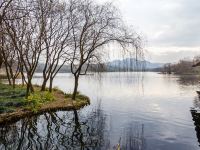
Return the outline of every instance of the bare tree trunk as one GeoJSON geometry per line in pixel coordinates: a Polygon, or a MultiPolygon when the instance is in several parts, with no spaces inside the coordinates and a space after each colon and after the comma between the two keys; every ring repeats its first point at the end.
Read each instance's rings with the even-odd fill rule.
{"type": "Polygon", "coordinates": [[[21,76],[22,86],[26,85],[25,84],[25,82],[26,78],[25,80],[24,69],[22,65],[21,64],[21,69],[20,70],[21,76]]]}
{"type": "Polygon", "coordinates": [[[31,82],[32,78],[28,78],[28,80],[26,92],[26,97],[27,99],[30,93],[31,91],[33,94],[34,90],[33,86],[31,82]]]}
{"type": "Polygon", "coordinates": [[[49,92],[52,92],[53,84],[53,79],[54,78],[50,77],[50,83],[49,88],[49,92]]]}
{"type": "Polygon", "coordinates": [[[77,99],[76,98],[78,86],[79,76],[74,75],[75,79],[74,85],[74,89],[72,97],[73,100],[77,99]]]}
{"type": "Polygon", "coordinates": [[[22,76],[21,80],[22,82],[22,86],[26,85],[25,84],[24,78],[22,76]]]}
{"type": "Polygon", "coordinates": [[[46,89],[47,80],[45,78],[42,84],[41,91],[45,91],[46,89]]]}
{"type": "Polygon", "coordinates": [[[9,72],[10,76],[9,78],[10,78],[13,89],[15,89],[15,85],[16,77],[13,73],[13,68],[12,67],[8,65],[9,72]]]}
{"type": "Polygon", "coordinates": [[[7,77],[9,84],[10,85],[12,85],[10,76],[7,65],[6,66],[6,62],[5,65],[7,77]]]}
{"type": "Polygon", "coordinates": [[[27,85],[26,92],[26,98],[28,98],[30,91],[30,85],[29,80],[27,85]]]}
{"type": "Polygon", "coordinates": [[[31,82],[30,83],[30,87],[32,94],[34,92],[34,88],[31,82]]]}
{"type": "Polygon", "coordinates": [[[25,84],[25,77],[23,72],[22,70],[21,74],[22,86],[26,85],[25,84]]]}
{"type": "Polygon", "coordinates": [[[13,85],[12,84],[13,88],[14,90],[16,86],[14,85],[16,85],[15,82],[16,81],[14,77],[12,80],[14,82],[12,83],[13,85]]]}
{"type": "MultiPolygon", "coordinates": [[[[0,55],[0,70],[1,68],[1,67],[3,63],[3,58],[1,54],[0,55]]],[[[0,52],[2,53],[1,50],[0,52]]]]}

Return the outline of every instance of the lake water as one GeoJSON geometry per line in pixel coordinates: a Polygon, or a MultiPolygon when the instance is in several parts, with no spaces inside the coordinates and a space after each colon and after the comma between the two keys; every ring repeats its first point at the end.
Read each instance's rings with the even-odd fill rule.
{"type": "MultiPolygon", "coordinates": [[[[77,150],[81,149],[114,150],[120,145],[121,149],[128,150],[198,150],[200,143],[200,100],[196,92],[200,88],[197,77],[168,75],[164,75],[155,73],[103,73],[99,75],[89,75],[81,77],[79,87],[80,92],[90,97],[91,101],[91,105],[86,107],[79,111],[48,113],[38,116],[23,119],[15,123],[0,128],[0,150],[8,149],[10,150],[21,149],[46,149],[50,150],[59,149],[73,149],[77,150]]],[[[67,92],[72,92],[73,86],[73,77],[69,74],[59,74],[55,80],[54,85],[67,92]]],[[[39,74],[34,78],[34,83],[41,84],[42,80],[39,74]]]]}

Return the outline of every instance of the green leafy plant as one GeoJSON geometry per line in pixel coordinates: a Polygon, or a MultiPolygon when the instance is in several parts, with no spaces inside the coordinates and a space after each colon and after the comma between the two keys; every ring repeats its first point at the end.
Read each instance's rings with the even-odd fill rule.
{"type": "Polygon", "coordinates": [[[43,101],[43,102],[52,101],[54,100],[54,98],[53,94],[47,91],[44,92],[40,94],[43,95],[41,97],[43,101]]]}
{"type": "Polygon", "coordinates": [[[54,99],[54,97],[52,93],[46,91],[44,92],[35,92],[31,94],[30,95],[27,99],[30,109],[34,112],[38,112],[37,111],[41,106],[42,104],[46,102],[53,101],[54,99]]]}

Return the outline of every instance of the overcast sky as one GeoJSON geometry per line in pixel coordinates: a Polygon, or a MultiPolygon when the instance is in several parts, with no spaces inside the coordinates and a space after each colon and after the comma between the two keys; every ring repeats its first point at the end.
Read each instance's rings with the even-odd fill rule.
{"type": "Polygon", "coordinates": [[[116,6],[121,10],[123,16],[126,23],[133,26],[137,32],[143,35],[143,36],[146,41],[146,48],[149,52],[145,55],[147,59],[155,62],[174,62],[180,59],[185,58],[190,58],[196,55],[200,55],[200,0],[103,0],[106,1],[113,1],[116,6]]]}

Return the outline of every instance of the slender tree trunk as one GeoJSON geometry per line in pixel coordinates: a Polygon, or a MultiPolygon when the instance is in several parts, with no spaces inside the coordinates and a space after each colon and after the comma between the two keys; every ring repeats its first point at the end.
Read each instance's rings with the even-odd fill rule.
{"type": "Polygon", "coordinates": [[[41,91],[45,91],[46,87],[47,81],[45,78],[42,84],[41,91]]]}
{"type": "Polygon", "coordinates": [[[53,84],[53,78],[51,76],[50,78],[49,91],[50,92],[52,92],[53,84]]]}
{"type": "Polygon", "coordinates": [[[31,91],[33,94],[34,90],[33,86],[31,82],[32,78],[28,78],[28,80],[26,92],[26,97],[27,99],[30,93],[31,91]]]}
{"type": "Polygon", "coordinates": [[[22,86],[24,86],[25,82],[25,78],[23,70],[23,65],[21,68],[21,74],[22,86]]]}
{"type": "Polygon", "coordinates": [[[7,77],[9,84],[10,85],[12,85],[10,75],[8,69],[8,67],[5,63],[7,77]]]}
{"type": "Polygon", "coordinates": [[[22,81],[22,86],[24,86],[25,82],[24,84],[25,81],[24,76],[23,78],[23,74],[21,79],[22,81]]]}
{"type": "Polygon", "coordinates": [[[28,80],[26,91],[26,98],[28,98],[30,91],[30,84],[28,80]]]}
{"type": "Polygon", "coordinates": [[[72,94],[72,99],[75,100],[76,98],[77,91],[78,87],[79,76],[75,76],[77,75],[73,76],[75,77],[74,87],[73,96],[72,94]]]}
{"type": "Polygon", "coordinates": [[[13,83],[12,87],[13,85],[13,89],[15,89],[15,84],[16,86],[15,81],[16,81],[14,77],[12,80],[13,81],[12,85],[13,83]]]}
{"type": "Polygon", "coordinates": [[[30,83],[30,89],[32,93],[34,92],[34,88],[31,82],[30,83]]]}
{"type": "MultiPolygon", "coordinates": [[[[3,63],[3,58],[1,54],[0,55],[0,70],[1,68],[1,67],[3,63]]],[[[0,51],[2,54],[1,50],[0,51]]]]}

